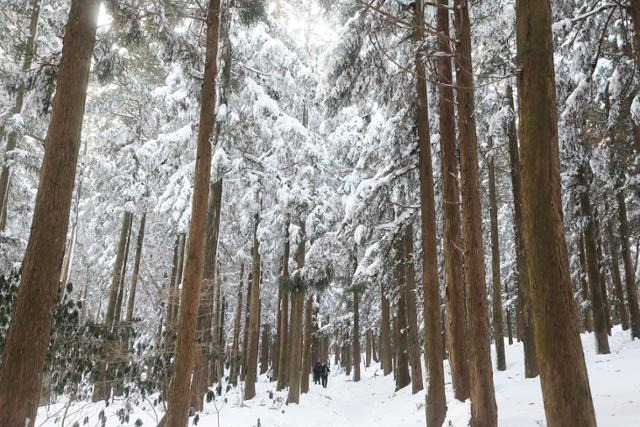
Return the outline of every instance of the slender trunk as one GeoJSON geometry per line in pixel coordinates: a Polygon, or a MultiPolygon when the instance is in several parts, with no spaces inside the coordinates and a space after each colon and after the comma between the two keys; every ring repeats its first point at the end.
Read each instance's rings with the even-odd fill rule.
{"type": "Polygon", "coordinates": [[[618,246],[613,233],[613,229],[611,221],[607,221],[605,225],[607,250],[610,257],[610,265],[616,298],[616,305],[617,317],[619,318],[621,326],[623,330],[628,330],[630,326],[629,321],[629,315],[625,303],[625,299],[619,267],[619,259],[618,246]]]}
{"type": "Polygon", "coordinates": [[[309,390],[309,378],[311,366],[311,351],[312,329],[312,323],[313,297],[310,291],[309,291],[304,314],[303,343],[301,374],[301,380],[300,385],[301,393],[307,393],[309,390]]]}
{"type": "Polygon", "coordinates": [[[584,238],[587,272],[590,292],[596,342],[596,349],[598,354],[609,354],[610,352],[608,341],[604,304],[600,279],[600,274],[598,266],[596,224],[593,215],[591,204],[587,190],[589,186],[585,174],[584,168],[588,166],[583,165],[580,168],[578,180],[580,184],[584,189],[579,194],[581,213],[583,217],[586,221],[584,231],[584,238]]]}
{"type": "Polygon", "coordinates": [[[396,391],[405,387],[411,383],[408,360],[408,336],[407,325],[406,302],[406,289],[405,285],[406,277],[406,261],[403,257],[403,244],[401,240],[396,243],[396,263],[394,271],[395,285],[395,289],[398,295],[396,300],[397,312],[397,335],[396,333],[397,340],[393,343],[397,353],[396,376],[396,391]]]}
{"type": "MultiPolygon", "coordinates": [[[[437,59],[441,161],[444,249],[446,327],[452,383],[456,400],[465,401],[469,396],[469,366],[466,350],[465,288],[462,274],[463,268],[463,261],[460,212],[460,193],[458,179],[454,98],[451,57],[451,51],[448,40],[437,39],[437,47],[440,54],[437,59]]],[[[445,37],[449,37],[449,0],[439,0],[437,14],[437,30],[445,37]]]]}
{"type": "Polygon", "coordinates": [[[211,141],[215,126],[215,118],[217,62],[219,35],[221,0],[209,0],[207,16],[206,54],[202,90],[193,195],[191,224],[189,228],[188,245],[180,309],[180,318],[175,360],[172,379],[169,392],[167,412],[165,417],[166,425],[173,427],[185,426],[188,420],[190,379],[192,368],[195,333],[204,260],[205,238],[207,219],[207,209],[209,193],[212,150],[211,141]]]}
{"type": "MultiPolygon", "coordinates": [[[[288,320],[289,312],[289,291],[286,289],[280,289],[282,296],[279,307],[280,318],[279,331],[279,360],[278,364],[279,368],[277,380],[276,390],[280,391],[286,387],[288,383],[289,351],[289,324],[288,320]]],[[[289,271],[288,264],[290,255],[289,220],[285,224],[285,232],[284,249],[282,271],[282,277],[289,278],[289,271]]]]}
{"type": "MultiPolygon", "coordinates": [[[[297,288],[291,291],[292,306],[291,311],[289,357],[289,388],[288,392],[287,403],[299,403],[301,375],[302,351],[302,331],[303,319],[304,297],[304,287],[297,288]]],[[[303,235],[303,239],[298,245],[295,256],[298,269],[304,268],[306,252],[304,237],[304,222],[301,227],[301,231],[303,235]]],[[[299,278],[301,283],[303,278],[299,278]]]]}
{"type": "Polygon", "coordinates": [[[367,329],[366,333],[365,354],[365,366],[366,368],[370,367],[371,363],[372,355],[372,350],[373,346],[372,341],[372,334],[373,336],[371,329],[367,329]]]}
{"type": "Polygon", "coordinates": [[[610,337],[612,328],[611,307],[608,294],[604,263],[604,259],[602,251],[602,244],[600,236],[600,227],[598,219],[598,212],[596,207],[594,213],[594,221],[596,230],[597,242],[596,252],[598,264],[598,268],[604,312],[605,321],[607,333],[610,337]]]}
{"type": "Polygon", "coordinates": [[[122,269],[119,280],[118,290],[115,308],[114,323],[114,328],[121,321],[122,307],[124,298],[125,290],[125,282],[128,264],[128,260],[130,249],[131,238],[133,221],[133,215],[129,222],[127,231],[125,248],[124,253],[124,257],[122,265],[122,269]]]}
{"type": "Polygon", "coordinates": [[[259,243],[257,232],[260,219],[258,214],[255,214],[255,220],[253,241],[252,264],[252,278],[250,318],[248,330],[246,369],[244,395],[244,400],[249,400],[256,396],[255,385],[257,379],[257,365],[258,345],[260,321],[260,264],[259,243]]]}
{"type": "Polygon", "coordinates": [[[281,327],[282,319],[282,311],[280,308],[282,304],[282,298],[283,290],[278,286],[277,302],[276,327],[274,340],[273,347],[271,352],[272,366],[272,381],[277,381],[279,373],[279,357],[280,341],[282,333],[281,327]]]}
{"type": "Polygon", "coordinates": [[[584,235],[580,231],[578,242],[579,261],[580,267],[580,276],[581,290],[583,314],[584,327],[587,332],[593,332],[593,326],[592,307],[589,286],[587,279],[587,266],[585,252],[584,235]]]}
{"type": "Polygon", "coordinates": [[[471,50],[471,29],[468,0],[454,0],[456,36],[457,40],[455,50],[458,109],[460,140],[460,150],[462,202],[464,218],[463,226],[464,246],[464,269],[468,326],[468,339],[470,346],[472,418],[472,425],[489,427],[497,424],[497,415],[491,358],[484,257],[483,253],[482,216],[479,189],[476,124],[475,119],[474,84],[471,50]]]}
{"type": "MultiPolygon", "coordinates": [[[[40,14],[41,0],[32,0],[29,29],[29,33],[22,52],[23,60],[21,70],[23,74],[20,79],[16,93],[15,103],[12,112],[13,115],[18,115],[22,113],[26,88],[24,74],[30,70],[35,53],[38,25],[40,14]]],[[[13,131],[8,132],[3,165],[0,174],[0,233],[5,230],[10,190],[12,151],[16,149],[18,141],[18,134],[13,131]]],[[[4,137],[3,133],[3,129],[0,129],[0,140],[4,137]]]]}
{"type": "Polygon", "coordinates": [[[252,276],[252,272],[250,272],[248,278],[247,301],[246,299],[245,314],[242,347],[242,351],[240,365],[240,378],[243,382],[246,376],[247,362],[248,339],[250,319],[251,303],[251,295],[253,284],[252,276]]]}
{"type": "Polygon", "coordinates": [[[385,293],[385,288],[383,284],[381,284],[381,316],[380,320],[381,338],[381,347],[380,351],[381,355],[381,363],[384,375],[386,376],[392,372],[392,359],[390,321],[390,306],[389,301],[385,293]]]}
{"type": "Polygon", "coordinates": [[[618,211],[620,226],[620,234],[621,250],[625,273],[625,284],[627,295],[628,308],[630,316],[631,334],[632,339],[636,338],[640,339],[640,310],[638,305],[637,286],[635,276],[635,269],[631,257],[629,245],[629,229],[626,208],[626,204],[624,190],[620,190],[616,196],[618,204],[618,211]]]}
{"type": "Polygon", "coordinates": [[[509,142],[510,168],[514,208],[514,231],[516,251],[516,265],[515,278],[518,301],[518,315],[516,316],[518,328],[517,335],[523,342],[525,374],[525,378],[533,378],[539,375],[536,357],[535,337],[533,325],[529,277],[523,234],[521,165],[515,115],[512,86],[508,85],[506,91],[507,102],[513,114],[508,124],[507,133],[509,142]]]}
{"type": "MultiPolygon", "coordinates": [[[[185,261],[186,235],[182,232],[179,236],[179,242],[177,266],[175,281],[173,285],[170,301],[172,327],[174,335],[177,334],[179,323],[179,318],[178,318],[180,306],[180,299],[181,287],[183,280],[183,276],[185,261]]],[[[175,342],[175,336],[173,340],[175,342]]]]}
{"type": "Polygon", "coordinates": [[[42,374],[52,326],[52,315],[58,302],[59,284],[80,143],[83,117],[100,0],[73,0],[63,42],[61,61],[58,70],[57,90],[54,97],[51,118],[46,138],[44,155],[28,244],[22,266],[22,273],[16,303],[6,337],[0,380],[0,426],[34,426],[42,384],[42,374]]]}
{"type": "Polygon", "coordinates": [[[520,71],[518,77],[520,137],[522,148],[522,186],[523,232],[529,273],[538,365],[548,427],[597,426],[582,347],[577,327],[577,310],[573,299],[568,257],[563,225],[557,121],[550,0],[533,3],[523,0],[516,0],[517,44],[520,71]]]}
{"type": "Polygon", "coordinates": [[[240,334],[242,315],[242,304],[243,294],[242,289],[244,270],[244,263],[241,263],[240,280],[238,287],[238,293],[235,317],[234,318],[234,323],[233,338],[230,357],[230,371],[229,380],[230,384],[236,386],[239,372],[240,355],[239,354],[240,334]]]}
{"type": "Polygon", "coordinates": [[[407,322],[408,352],[409,361],[411,369],[412,393],[415,394],[423,389],[422,366],[420,352],[419,332],[417,318],[417,305],[414,262],[413,257],[414,248],[413,235],[413,228],[410,223],[406,228],[403,242],[404,248],[403,257],[405,261],[405,275],[406,275],[404,291],[406,295],[405,301],[406,305],[407,322]]]}
{"type": "MultiPolygon", "coordinates": [[[[492,309],[493,313],[493,328],[496,352],[496,362],[497,370],[502,371],[506,370],[505,350],[504,343],[502,317],[502,299],[501,288],[500,265],[500,250],[498,228],[497,202],[495,178],[494,154],[490,153],[488,168],[489,184],[490,214],[491,232],[492,268],[492,277],[493,305],[492,309]]],[[[493,150],[493,142],[490,135],[488,141],[489,151],[493,150]]]]}
{"type": "Polygon", "coordinates": [[[128,302],[127,307],[126,321],[131,322],[133,318],[135,299],[141,259],[144,238],[146,219],[146,211],[142,216],[140,222],[137,239],[136,251],[134,263],[134,268],[131,282],[128,302]]]}
{"type": "Polygon", "coordinates": [[[353,350],[353,364],[354,368],[353,381],[355,382],[359,382],[361,378],[361,360],[360,337],[360,312],[359,308],[360,302],[360,296],[358,292],[353,292],[354,309],[353,314],[353,342],[352,346],[353,350]]]}
{"type": "Polygon", "coordinates": [[[271,339],[270,326],[267,322],[263,326],[261,341],[260,369],[260,374],[264,374],[268,371],[269,365],[269,350],[271,339]]]}

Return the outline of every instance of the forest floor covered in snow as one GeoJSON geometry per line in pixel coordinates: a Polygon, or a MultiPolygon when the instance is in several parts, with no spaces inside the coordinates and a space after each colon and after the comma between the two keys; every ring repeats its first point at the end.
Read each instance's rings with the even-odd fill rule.
{"type": "MultiPolygon", "coordinates": [[[[363,370],[362,380],[356,384],[340,370],[333,369],[326,389],[311,382],[309,394],[301,395],[301,405],[285,405],[286,392],[275,392],[275,383],[270,383],[262,376],[257,386],[257,397],[242,404],[239,389],[234,389],[214,402],[207,403],[198,420],[198,426],[250,427],[259,425],[263,427],[333,427],[338,426],[365,427],[423,427],[425,423],[424,391],[412,396],[410,386],[395,393],[392,375],[384,377],[376,364],[363,370]]],[[[599,427],[627,427],[640,426],[640,341],[631,342],[629,333],[616,327],[610,339],[611,355],[596,355],[593,335],[585,333],[582,337],[599,427]]],[[[500,426],[516,427],[545,426],[545,421],[539,379],[524,379],[522,345],[515,344],[507,347],[507,370],[503,372],[494,371],[496,394],[500,426]]],[[[68,405],[64,402],[40,408],[36,425],[49,427],[78,425],[99,426],[99,413],[104,410],[107,419],[106,426],[155,426],[163,410],[161,405],[154,407],[149,400],[138,401],[138,406],[132,407],[128,423],[120,424],[117,412],[132,401],[117,400],[106,408],[104,403],[95,404],[80,402],[68,405]],[[62,419],[66,409],[64,425],[62,419]]],[[[444,362],[447,374],[448,425],[462,427],[468,424],[470,405],[453,400],[448,365],[444,362]]]]}

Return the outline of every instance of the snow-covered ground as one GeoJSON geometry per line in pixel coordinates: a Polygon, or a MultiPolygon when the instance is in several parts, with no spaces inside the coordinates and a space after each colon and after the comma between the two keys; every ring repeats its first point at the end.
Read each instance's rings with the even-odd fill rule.
{"type": "MultiPolygon", "coordinates": [[[[424,391],[413,396],[409,386],[395,394],[392,376],[386,377],[374,366],[363,371],[363,380],[357,383],[334,369],[327,389],[312,383],[310,393],[301,396],[301,405],[285,405],[286,392],[275,392],[275,385],[261,376],[257,389],[257,398],[240,404],[240,390],[232,390],[224,397],[205,405],[205,410],[199,417],[198,426],[250,427],[259,425],[265,427],[332,427],[337,426],[364,427],[423,427],[425,423],[424,391]]],[[[611,355],[596,355],[593,335],[582,335],[599,427],[629,427],[640,426],[640,341],[631,342],[629,333],[616,328],[610,338],[611,355]]],[[[507,346],[507,371],[494,373],[500,427],[543,427],[545,423],[539,379],[525,379],[523,374],[522,345],[507,346]]],[[[128,424],[120,424],[116,412],[124,406],[125,401],[117,401],[105,409],[103,404],[77,403],[68,408],[64,425],[73,426],[76,421],[82,426],[86,416],[89,421],[88,426],[98,426],[98,413],[103,409],[107,419],[106,426],[136,425],[137,419],[145,426],[155,426],[162,411],[160,406],[153,408],[150,401],[140,403],[133,411],[128,424]]],[[[451,384],[447,380],[447,394],[449,409],[448,425],[459,427],[467,426],[469,405],[452,400],[451,384]]],[[[61,403],[40,409],[37,426],[60,426],[66,405],[61,403]]]]}

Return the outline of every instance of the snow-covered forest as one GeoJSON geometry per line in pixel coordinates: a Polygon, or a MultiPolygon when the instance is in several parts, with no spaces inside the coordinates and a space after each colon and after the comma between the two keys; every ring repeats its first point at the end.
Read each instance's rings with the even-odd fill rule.
{"type": "Polygon", "coordinates": [[[640,312],[638,298],[640,237],[640,1],[633,0],[0,0],[0,427],[71,426],[319,426],[628,427],[640,425],[640,312]]]}

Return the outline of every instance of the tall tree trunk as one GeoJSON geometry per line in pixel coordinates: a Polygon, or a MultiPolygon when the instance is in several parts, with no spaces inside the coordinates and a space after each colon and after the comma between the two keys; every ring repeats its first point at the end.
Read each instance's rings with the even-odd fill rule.
{"type": "MultiPolygon", "coordinates": [[[[465,288],[462,274],[463,268],[460,210],[460,193],[458,179],[454,98],[451,58],[451,51],[448,40],[437,38],[437,48],[440,53],[437,58],[441,160],[444,249],[446,328],[452,382],[455,398],[463,402],[470,396],[469,366],[466,349],[465,288]]],[[[437,30],[445,37],[449,37],[449,0],[438,0],[437,19],[437,30]]]]}
{"type": "Polygon", "coordinates": [[[534,3],[524,0],[516,0],[517,46],[520,71],[518,75],[520,133],[522,165],[522,182],[523,232],[529,273],[538,365],[548,427],[596,426],[596,422],[582,346],[577,328],[577,311],[573,298],[568,256],[563,227],[555,86],[550,0],[545,0],[534,3]]]}
{"type": "Polygon", "coordinates": [[[261,342],[260,368],[260,374],[264,374],[268,371],[269,365],[269,349],[271,341],[270,326],[267,322],[263,326],[261,342]]]}
{"type": "MultiPolygon", "coordinates": [[[[29,28],[29,33],[22,51],[23,61],[21,69],[22,73],[16,92],[15,104],[12,110],[12,115],[18,115],[22,113],[24,98],[26,91],[25,78],[24,74],[30,70],[35,53],[38,25],[40,14],[41,0],[32,0],[29,28]]],[[[12,151],[16,149],[18,140],[18,136],[16,132],[10,131],[7,136],[7,140],[4,157],[4,161],[0,175],[0,232],[5,231],[10,189],[12,151]]],[[[0,128],[0,140],[4,137],[4,130],[0,128]]]]}
{"type": "Polygon", "coordinates": [[[466,288],[466,301],[468,325],[468,339],[470,346],[472,418],[472,425],[489,427],[497,424],[497,410],[492,372],[485,269],[483,249],[482,218],[479,190],[476,126],[475,121],[474,84],[471,50],[471,30],[468,0],[454,0],[456,36],[457,40],[455,50],[458,110],[459,123],[462,202],[464,218],[463,226],[464,246],[464,272],[466,288]]]}
{"type": "Polygon", "coordinates": [[[221,0],[210,0],[207,13],[206,53],[202,89],[194,182],[191,223],[189,228],[188,245],[180,309],[180,318],[175,360],[172,379],[169,392],[167,412],[165,418],[165,425],[179,427],[187,424],[190,399],[189,390],[192,367],[195,333],[204,261],[205,236],[206,232],[212,150],[211,141],[215,126],[216,86],[221,0]]]}
{"type": "Polygon", "coordinates": [[[385,292],[385,287],[382,283],[380,286],[381,292],[381,316],[380,320],[381,338],[381,347],[380,351],[381,355],[381,362],[383,373],[386,376],[392,372],[392,361],[391,338],[390,304],[385,292]]]}
{"type": "Polygon", "coordinates": [[[136,251],[134,263],[134,268],[130,288],[127,307],[126,321],[130,323],[133,319],[136,291],[142,253],[146,221],[146,212],[144,212],[141,218],[137,238],[136,251]]]}
{"type": "Polygon", "coordinates": [[[353,363],[354,369],[353,382],[359,382],[361,378],[361,360],[360,337],[360,311],[359,307],[360,303],[360,297],[359,292],[355,291],[354,290],[353,295],[354,306],[353,317],[354,326],[353,324],[353,342],[352,346],[353,350],[353,363]]]}
{"type": "Polygon", "coordinates": [[[415,394],[423,389],[422,366],[420,355],[419,330],[417,320],[417,305],[414,262],[413,257],[414,248],[413,235],[413,228],[410,223],[406,228],[403,242],[404,248],[403,257],[405,261],[405,288],[404,286],[407,320],[408,356],[411,369],[412,393],[415,394]]]}
{"type": "Polygon", "coordinates": [[[244,400],[249,400],[256,396],[255,385],[257,378],[257,361],[260,319],[260,277],[261,279],[260,266],[259,241],[257,236],[257,232],[260,219],[256,212],[255,218],[252,259],[252,278],[250,318],[248,333],[245,383],[244,394],[244,400]]]}
{"type": "MultiPolygon", "coordinates": [[[[419,148],[419,164],[421,199],[421,216],[423,287],[424,328],[425,332],[424,348],[426,357],[426,366],[429,373],[429,381],[426,398],[426,417],[428,426],[441,426],[446,414],[446,399],[444,389],[444,375],[443,360],[444,346],[440,332],[441,322],[439,283],[437,257],[435,200],[431,146],[430,139],[426,73],[424,63],[426,59],[426,52],[424,36],[424,6],[422,0],[418,0],[415,4],[414,18],[417,28],[415,34],[416,50],[415,54],[417,109],[417,125],[419,148]]],[[[413,251],[413,242],[407,241],[405,249],[413,251]]],[[[449,188],[446,197],[455,196],[455,189],[449,188]]],[[[446,64],[438,64],[439,70],[445,72],[446,64]]],[[[421,370],[417,369],[411,375],[422,375],[421,370]]],[[[456,213],[449,210],[452,221],[456,213]]],[[[448,145],[455,140],[455,135],[453,139],[447,140],[448,145]]],[[[447,167],[447,173],[454,172],[448,169],[451,165],[450,162],[447,167]]],[[[413,391],[417,390],[417,383],[414,382],[413,391]]],[[[457,300],[460,295],[450,295],[457,300]]],[[[454,126],[453,121],[449,121],[450,126],[454,126]]],[[[449,115],[446,120],[452,119],[449,115]]],[[[457,329],[454,333],[461,332],[457,329]]],[[[411,363],[416,364],[415,360],[411,363]]]]}
{"type": "Polygon", "coordinates": [[[598,354],[610,354],[607,333],[607,326],[605,316],[604,302],[600,280],[600,274],[598,266],[596,226],[588,193],[589,186],[585,174],[586,165],[582,165],[578,173],[578,177],[579,183],[583,188],[579,195],[581,213],[586,222],[584,230],[583,229],[587,269],[587,273],[591,297],[591,305],[593,316],[595,337],[596,339],[596,349],[598,354]]]}
{"type": "Polygon", "coordinates": [[[621,326],[623,330],[628,330],[630,326],[629,321],[629,315],[625,303],[625,299],[619,267],[619,259],[618,246],[613,233],[613,229],[611,221],[607,221],[605,226],[607,251],[608,251],[610,259],[610,265],[616,298],[616,305],[617,317],[619,318],[621,326]]]}
{"type": "MultiPolygon", "coordinates": [[[[279,339],[279,367],[276,390],[280,391],[286,387],[288,383],[289,353],[289,324],[288,320],[289,312],[289,289],[280,289],[281,293],[281,299],[279,307],[280,316],[279,333],[278,331],[279,339]]],[[[285,224],[285,235],[282,274],[283,277],[289,278],[289,269],[288,264],[290,255],[289,220],[285,224]]]]}
{"type": "Polygon", "coordinates": [[[249,273],[248,282],[247,297],[245,311],[245,315],[243,335],[242,348],[241,358],[240,363],[240,378],[243,382],[246,376],[247,362],[248,339],[250,319],[251,301],[251,294],[253,285],[252,272],[249,273]]]}
{"type": "Polygon", "coordinates": [[[242,288],[244,272],[244,263],[241,263],[240,280],[238,287],[238,293],[236,309],[234,320],[233,338],[230,357],[230,368],[229,383],[236,386],[239,373],[240,357],[239,351],[242,314],[242,303],[243,295],[242,288]]]}
{"type": "Polygon", "coordinates": [[[313,296],[310,289],[305,308],[304,318],[303,341],[302,363],[301,368],[301,380],[300,385],[301,393],[307,393],[309,390],[309,378],[311,366],[311,345],[312,337],[313,305],[313,296]]]}
{"type": "MultiPolygon", "coordinates": [[[[170,302],[172,313],[171,317],[172,321],[172,326],[174,335],[177,334],[179,324],[180,294],[183,281],[183,277],[185,261],[185,252],[187,240],[185,233],[181,233],[179,236],[178,258],[176,275],[170,302]]],[[[175,341],[174,337],[173,341],[175,341]]]]}
{"type": "Polygon", "coordinates": [[[523,341],[525,378],[533,378],[539,375],[536,357],[535,337],[533,324],[529,278],[523,234],[521,163],[516,125],[512,86],[508,84],[506,91],[507,102],[512,112],[512,116],[508,123],[507,134],[509,143],[510,163],[510,169],[514,208],[514,231],[516,251],[516,280],[518,303],[518,329],[517,334],[523,341]]]}
{"type": "Polygon", "coordinates": [[[124,252],[124,257],[122,265],[122,271],[121,271],[115,308],[114,321],[114,326],[120,323],[125,290],[125,282],[128,264],[128,260],[129,256],[133,221],[133,215],[129,221],[124,252]]]}
{"type": "Polygon", "coordinates": [[[372,334],[373,336],[371,329],[367,329],[366,333],[365,354],[365,366],[366,368],[370,367],[371,364],[372,354],[373,345],[372,340],[372,334]]]}
{"type": "Polygon", "coordinates": [[[282,302],[282,297],[283,291],[280,286],[278,286],[277,303],[276,323],[275,328],[275,335],[274,340],[273,347],[271,351],[272,367],[272,381],[277,381],[279,373],[279,357],[280,341],[282,333],[281,329],[282,317],[282,310],[280,309],[282,302]]]}
{"type": "Polygon", "coordinates": [[[603,301],[604,314],[607,333],[610,337],[612,328],[611,309],[610,300],[609,300],[605,270],[605,262],[602,250],[602,242],[600,234],[599,216],[598,213],[597,208],[594,208],[594,221],[596,230],[597,246],[596,245],[597,252],[596,252],[598,264],[598,269],[601,288],[601,292],[603,301]]]}
{"type": "Polygon", "coordinates": [[[403,242],[399,239],[396,244],[396,257],[395,255],[396,264],[394,269],[395,289],[398,295],[396,299],[397,313],[397,340],[395,340],[394,345],[397,354],[396,375],[396,391],[405,387],[411,383],[408,360],[408,342],[406,306],[406,289],[405,285],[406,277],[405,271],[406,267],[406,261],[403,257],[403,242]]]}
{"type": "Polygon", "coordinates": [[[578,250],[580,269],[580,278],[582,302],[583,320],[584,327],[587,332],[593,332],[593,324],[592,307],[589,286],[587,279],[587,265],[585,253],[585,249],[584,236],[582,232],[580,232],[578,242],[578,250]]]}
{"type": "MultiPolygon", "coordinates": [[[[289,388],[288,392],[287,403],[299,403],[301,375],[303,310],[304,306],[304,288],[298,289],[291,290],[291,309],[289,347],[289,388]]],[[[304,267],[306,254],[304,230],[304,222],[301,225],[301,231],[303,235],[302,240],[297,247],[295,257],[298,269],[304,267]]],[[[302,282],[302,277],[299,281],[302,282]]]]}
{"type": "Polygon", "coordinates": [[[52,326],[52,316],[58,301],[60,276],[79,151],[83,117],[100,0],[73,0],[63,42],[61,61],[58,70],[57,90],[54,97],[51,118],[45,142],[45,149],[29,239],[22,267],[22,272],[16,303],[6,337],[0,380],[0,426],[34,426],[42,383],[42,374],[52,326]]]}
{"type": "Polygon", "coordinates": [[[621,189],[616,195],[618,206],[618,211],[620,226],[620,234],[621,250],[625,273],[625,285],[627,293],[627,297],[631,328],[631,334],[632,340],[636,338],[640,339],[640,310],[638,305],[637,286],[635,276],[635,269],[631,257],[629,246],[629,231],[624,190],[621,189]]]}
{"type": "MultiPolygon", "coordinates": [[[[495,178],[495,170],[494,153],[490,153],[488,168],[489,184],[490,213],[491,233],[492,267],[492,277],[493,305],[492,309],[493,313],[493,328],[496,352],[496,362],[497,370],[502,371],[506,370],[506,365],[502,318],[502,301],[500,269],[500,252],[498,222],[498,211],[495,178]]],[[[488,141],[489,150],[493,151],[493,141],[490,135],[488,141]]]]}

